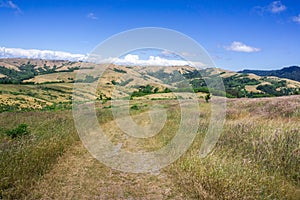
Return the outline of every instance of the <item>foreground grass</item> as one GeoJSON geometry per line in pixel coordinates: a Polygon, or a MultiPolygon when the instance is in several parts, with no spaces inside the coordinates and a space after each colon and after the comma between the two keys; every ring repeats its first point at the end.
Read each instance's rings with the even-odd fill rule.
{"type": "MultiPolygon", "coordinates": [[[[64,110],[66,111],[52,111],[54,112],[44,111],[16,112],[10,112],[0,113],[1,120],[0,125],[0,199],[23,199],[43,176],[47,172],[52,169],[58,158],[63,155],[66,150],[76,143],[79,139],[73,120],[72,111],[64,110]],[[29,134],[21,137],[12,138],[6,135],[6,131],[14,129],[20,124],[24,124],[28,125],[29,134]]],[[[101,109],[97,109],[97,116],[100,123],[106,123],[112,120],[113,116],[110,110],[105,107],[101,109]]],[[[137,114],[143,111],[143,109],[133,110],[131,114],[137,114]]]]}
{"type": "Polygon", "coordinates": [[[300,104],[299,99],[293,98],[275,98],[277,99],[257,100],[244,100],[236,102],[229,102],[229,107],[227,117],[227,121],[223,133],[214,150],[210,155],[203,159],[198,159],[198,150],[204,137],[201,134],[205,133],[205,128],[200,130],[200,137],[196,138],[194,145],[188,153],[169,168],[177,179],[178,184],[184,193],[193,199],[300,199],[300,135],[299,114],[300,104]],[[294,106],[294,111],[289,107],[283,107],[287,101],[294,106]]]}
{"type": "Polygon", "coordinates": [[[1,131],[1,145],[0,154],[1,158],[0,167],[0,198],[7,198],[12,199],[19,198],[23,198],[27,191],[44,173],[48,171],[59,156],[62,155],[68,146],[78,139],[73,124],[70,112],[24,112],[22,113],[2,113],[1,116],[2,121],[0,127],[4,127],[1,131]],[[19,138],[12,139],[5,136],[5,130],[15,127],[22,123],[28,124],[30,134],[19,138]]]}
{"type": "MultiPolygon", "coordinates": [[[[199,149],[208,127],[210,112],[210,104],[200,103],[200,114],[201,118],[198,133],[192,146],[186,154],[174,163],[160,172],[168,177],[164,191],[171,187],[172,194],[151,196],[160,199],[164,199],[168,196],[173,199],[178,195],[177,199],[299,199],[300,195],[300,114],[300,100],[298,96],[280,98],[245,100],[230,100],[227,112],[227,120],[221,137],[212,153],[204,159],[199,159],[199,149]]],[[[101,164],[86,154],[86,151],[78,147],[78,139],[70,111],[57,111],[55,112],[40,112],[2,113],[0,125],[1,129],[1,147],[0,181],[1,197],[10,199],[31,198],[67,198],[82,197],[94,199],[105,193],[104,198],[116,199],[120,197],[114,193],[120,191],[115,187],[120,187],[128,190],[131,194],[124,194],[124,197],[142,198],[146,199],[147,192],[133,191],[138,187],[124,186],[132,183],[138,183],[144,190],[148,188],[157,188],[164,179],[160,177],[139,175],[126,175],[110,169],[101,164]],[[5,136],[5,131],[16,127],[22,123],[27,123],[31,134],[17,139],[12,140],[5,136]],[[68,185],[67,191],[72,192],[77,195],[64,196],[61,191],[57,191],[56,184],[68,185]],[[78,162],[82,166],[87,165],[88,172],[83,173],[82,168],[72,171],[78,162]],[[71,146],[77,150],[73,152],[64,154],[71,146]],[[112,178],[108,184],[100,176],[112,178]],[[151,186],[144,182],[151,181],[151,186]],[[122,177],[127,177],[125,183],[122,177]],[[91,185],[96,186],[89,189],[91,185]]],[[[144,140],[125,137],[114,122],[113,117],[108,106],[99,110],[97,114],[99,121],[107,131],[108,135],[115,144],[122,142],[125,149],[132,151],[152,151],[162,147],[173,137],[173,133],[177,130],[180,117],[179,107],[172,101],[167,105],[169,118],[161,132],[154,137],[144,140]]],[[[135,109],[131,109],[135,121],[140,125],[150,120],[143,113],[153,103],[163,103],[155,101],[133,103],[135,109]]]]}

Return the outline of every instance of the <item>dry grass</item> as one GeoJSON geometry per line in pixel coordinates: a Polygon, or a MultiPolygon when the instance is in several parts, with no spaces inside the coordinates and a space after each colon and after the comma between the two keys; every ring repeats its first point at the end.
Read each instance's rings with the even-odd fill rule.
{"type": "Polygon", "coordinates": [[[15,199],[24,198],[29,189],[43,174],[49,170],[58,157],[64,153],[65,149],[75,141],[79,139],[75,133],[71,116],[69,112],[64,113],[60,112],[51,113],[47,112],[27,112],[25,113],[2,113],[0,125],[1,129],[0,135],[1,145],[0,157],[1,155],[0,172],[0,197],[2,198],[15,199]],[[11,139],[5,136],[5,130],[11,129],[22,123],[27,124],[31,133],[30,135],[21,138],[11,139]]]}
{"type": "Polygon", "coordinates": [[[253,92],[258,93],[262,91],[256,89],[257,87],[257,85],[246,85],[245,87],[246,91],[251,92],[253,92]]]}
{"type": "Polygon", "coordinates": [[[36,76],[33,78],[23,81],[24,83],[29,82],[39,83],[52,82],[63,82],[61,81],[68,83],[66,82],[71,82],[71,79],[75,79],[76,75],[76,73],[74,72],[59,72],[61,73],[56,73],[40,75],[36,76]]]}
{"type": "Polygon", "coordinates": [[[228,116],[224,131],[213,153],[204,159],[197,158],[197,150],[202,142],[202,137],[197,138],[189,153],[174,164],[170,169],[178,179],[178,184],[181,184],[182,191],[191,198],[210,199],[299,199],[300,195],[300,172],[299,168],[300,164],[300,135],[299,116],[298,114],[300,106],[299,98],[295,97],[287,97],[283,98],[264,99],[248,100],[233,100],[229,102],[228,116]]]}
{"type": "Polygon", "coordinates": [[[58,161],[54,168],[50,173],[46,174],[43,178],[29,195],[27,198],[42,199],[150,199],[180,199],[180,193],[171,189],[175,188],[171,178],[166,173],[160,173],[159,175],[151,174],[135,174],[118,172],[107,167],[93,158],[81,144],[77,144],[69,149],[58,161]]]}
{"type": "MultiPolygon", "coordinates": [[[[81,145],[76,134],[70,111],[45,112],[1,113],[1,120],[1,144],[0,185],[2,198],[55,199],[300,199],[300,127],[299,123],[300,115],[300,96],[289,97],[257,99],[236,99],[228,100],[227,120],[221,137],[212,153],[204,159],[198,158],[199,149],[208,127],[210,112],[210,104],[200,103],[200,111],[201,119],[197,136],[192,146],[185,155],[171,165],[163,169],[158,174],[140,174],[122,173],[111,169],[98,162],[81,145]],[[11,129],[21,123],[29,124],[31,135],[16,140],[12,140],[3,135],[5,129],[11,129]]],[[[132,151],[152,151],[162,147],[173,137],[172,133],[177,130],[180,118],[180,113],[176,100],[166,101],[134,100],[131,105],[138,105],[138,110],[131,110],[134,119],[138,124],[143,125],[149,122],[147,111],[152,104],[163,104],[167,107],[168,119],[166,125],[155,137],[144,140],[125,137],[114,122],[109,108],[98,107],[99,123],[104,127],[108,136],[116,143],[123,142],[122,148],[132,151]]]]}

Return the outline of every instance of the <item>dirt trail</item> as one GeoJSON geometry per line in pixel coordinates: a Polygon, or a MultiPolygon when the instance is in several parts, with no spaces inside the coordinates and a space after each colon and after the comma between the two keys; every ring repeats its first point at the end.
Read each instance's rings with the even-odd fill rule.
{"type": "Polygon", "coordinates": [[[138,174],[124,173],[110,169],[92,157],[90,153],[85,149],[81,143],[78,143],[70,149],[60,158],[58,162],[53,168],[53,170],[46,174],[35,187],[28,198],[49,199],[182,199],[181,194],[178,194],[175,187],[172,182],[171,178],[165,172],[161,172],[158,174],[138,174]]]}
{"type": "MultiPolygon", "coordinates": [[[[150,199],[184,199],[181,193],[177,190],[176,186],[172,183],[172,178],[163,170],[156,174],[141,174],[125,173],[113,170],[96,160],[84,147],[79,141],[69,149],[58,161],[50,172],[44,175],[42,179],[35,185],[29,196],[30,199],[141,199],[145,200],[150,199]]],[[[109,131],[113,132],[118,130],[113,126],[113,122],[105,123],[105,127],[111,127],[109,131]]],[[[147,114],[143,114],[138,116],[147,118],[147,114]]]]}

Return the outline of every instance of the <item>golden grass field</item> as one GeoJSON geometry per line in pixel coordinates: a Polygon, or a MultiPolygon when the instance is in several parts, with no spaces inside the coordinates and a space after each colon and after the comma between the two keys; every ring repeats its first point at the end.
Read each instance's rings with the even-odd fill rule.
{"type": "MultiPolygon", "coordinates": [[[[209,123],[210,113],[210,103],[205,103],[204,98],[199,100],[199,112],[201,117],[199,125],[198,133],[191,147],[180,159],[165,168],[153,173],[139,174],[127,173],[114,170],[99,162],[85,149],[80,140],[75,129],[71,110],[48,111],[6,112],[1,113],[0,130],[0,198],[7,199],[300,199],[300,100],[299,96],[286,97],[255,99],[228,99],[226,122],[220,138],[211,154],[205,158],[199,159],[199,148],[204,138],[209,123]],[[27,124],[30,134],[13,139],[4,134],[8,131],[23,123],[27,124]]],[[[125,137],[116,124],[112,115],[109,102],[97,102],[97,115],[99,123],[104,130],[106,135],[116,144],[121,140],[125,145],[121,147],[133,151],[150,151],[162,147],[172,138],[180,120],[180,110],[176,100],[158,100],[136,99],[131,101],[131,105],[138,105],[130,111],[133,118],[138,124],[144,124],[149,122],[148,110],[152,104],[163,104],[167,110],[168,119],[163,129],[155,136],[146,140],[125,137]]]]}

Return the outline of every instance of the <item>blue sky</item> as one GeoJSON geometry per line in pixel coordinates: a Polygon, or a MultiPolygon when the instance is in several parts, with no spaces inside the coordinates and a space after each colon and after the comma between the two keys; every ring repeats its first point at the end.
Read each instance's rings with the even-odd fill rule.
{"type": "Polygon", "coordinates": [[[285,66],[300,65],[300,3],[296,0],[277,1],[255,0],[228,0],[224,1],[208,0],[162,0],[158,1],[138,0],[62,0],[58,1],[52,0],[0,0],[0,47],[11,48],[34,49],[70,52],[74,54],[87,54],[98,44],[109,37],[120,32],[135,28],[146,27],[160,27],[172,29],[183,33],[194,39],[205,48],[212,57],[217,66],[225,69],[238,70],[247,68],[254,69],[277,69],[285,66]]]}

